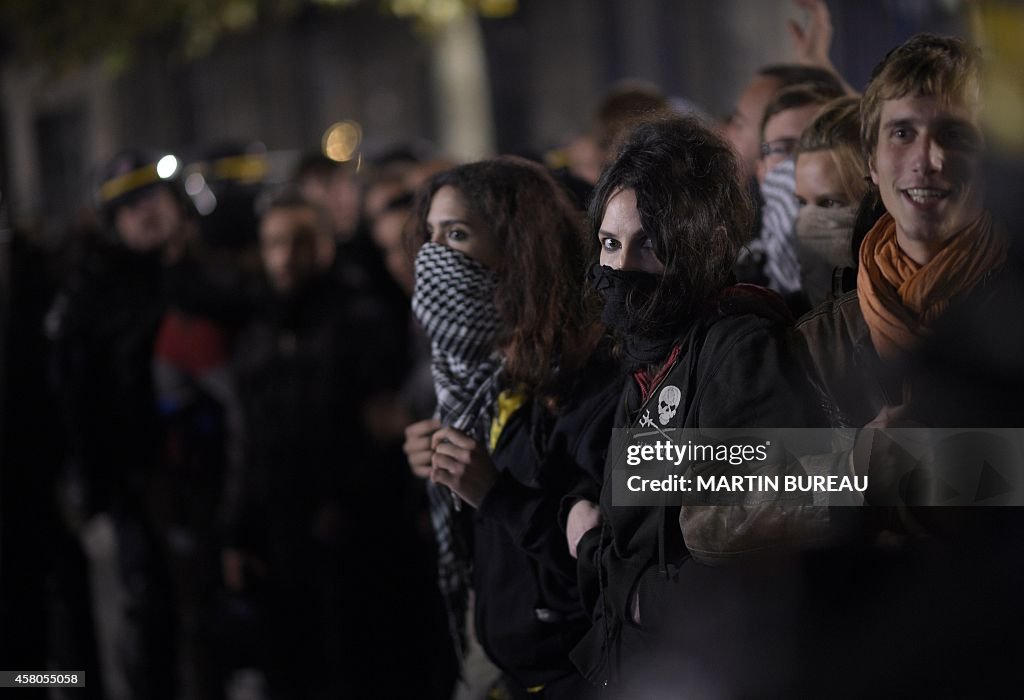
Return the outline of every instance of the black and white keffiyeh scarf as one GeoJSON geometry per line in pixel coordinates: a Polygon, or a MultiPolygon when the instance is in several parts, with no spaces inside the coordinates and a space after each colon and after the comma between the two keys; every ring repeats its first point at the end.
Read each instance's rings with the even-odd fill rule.
{"type": "MultiPolygon", "coordinates": [[[[411,308],[430,338],[432,352],[431,367],[437,399],[436,416],[443,425],[454,427],[486,446],[502,379],[502,359],[493,347],[500,326],[494,299],[497,282],[495,273],[460,251],[439,244],[425,243],[415,260],[415,290],[411,308]]],[[[464,530],[467,514],[458,508],[459,501],[447,488],[428,482],[427,486],[432,521],[438,546],[438,566],[439,586],[446,603],[452,635],[462,658],[466,650],[465,623],[471,577],[469,550],[464,530]]]]}

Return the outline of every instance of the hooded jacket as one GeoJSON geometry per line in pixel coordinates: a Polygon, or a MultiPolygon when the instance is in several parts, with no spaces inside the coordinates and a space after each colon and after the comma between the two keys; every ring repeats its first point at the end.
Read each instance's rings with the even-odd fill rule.
{"type": "MultiPolygon", "coordinates": [[[[678,572],[696,553],[691,550],[706,546],[705,556],[727,555],[759,546],[770,546],[779,532],[777,525],[811,520],[809,529],[796,528],[797,536],[814,536],[817,526],[814,512],[799,504],[794,511],[775,513],[772,528],[742,527],[744,518],[761,517],[761,511],[708,510],[709,517],[700,516],[691,532],[678,505],[661,507],[615,506],[612,501],[611,470],[625,467],[622,456],[609,453],[604,472],[600,500],[603,524],[585,534],[578,545],[578,570],[582,597],[592,619],[592,627],[573,652],[573,660],[588,679],[596,683],[615,682],[632,642],[624,637],[660,633],[660,626],[673,618],[673,599],[688,594],[678,582],[678,572]],[[722,536],[722,518],[727,519],[727,534],[750,536],[746,541],[732,542],[722,536]]],[[[813,410],[808,406],[807,393],[784,338],[786,314],[779,301],[761,289],[739,284],[723,293],[716,307],[684,328],[668,361],[655,375],[661,379],[643,391],[646,375],[639,372],[626,386],[615,415],[616,428],[633,427],[657,414],[657,401],[662,388],[671,385],[678,389],[680,400],[669,426],[682,429],[745,427],[798,427],[813,424],[813,410]]]]}

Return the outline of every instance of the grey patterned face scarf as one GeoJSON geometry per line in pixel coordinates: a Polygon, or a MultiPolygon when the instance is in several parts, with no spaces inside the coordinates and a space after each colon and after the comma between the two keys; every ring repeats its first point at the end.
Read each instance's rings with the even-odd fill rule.
{"type": "MultiPolygon", "coordinates": [[[[431,367],[437,399],[437,417],[443,425],[454,427],[486,445],[502,378],[502,359],[493,346],[500,326],[494,299],[497,282],[495,273],[465,254],[443,245],[427,243],[420,249],[415,262],[415,290],[411,307],[431,340],[432,352],[431,367]]],[[[431,516],[438,547],[438,567],[439,585],[446,602],[451,632],[461,659],[466,649],[465,624],[471,575],[465,528],[469,525],[467,509],[457,510],[453,495],[446,488],[427,482],[431,516]]]]}

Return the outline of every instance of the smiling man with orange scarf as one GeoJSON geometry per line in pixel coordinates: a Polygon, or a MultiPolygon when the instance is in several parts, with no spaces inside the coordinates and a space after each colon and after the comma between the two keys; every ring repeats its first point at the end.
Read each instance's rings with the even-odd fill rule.
{"type": "MultiPolygon", "coordinates": [[[[918,34],[893,51],[877,67],[861,102],[862,131],[870,172],[886,211],[866,236],[860,248],[856,290],[818,307],[798,323],[797,332],[809,370],[833,426],[858,428],[909,425],[961,427],[1017,427],[1023,395],[994,397],[994,393],[1006,394],[1006,373],[999,374],[1010,347],[1023,354],[1019,317],[1023,299],[1018,261],[1011,258],[1009,237],[985,209],[981,182],[982,138],[979,126],[981,69],[978,53],[957,39],[918,34]]],[[[1009,376],[1021,377],[1017,359],[1009,376]]]]}
{"type": "MultiPolygon", "coordinates": [[[[1019,669],[1022,606],[1024,517],[1019,507],[917,507],[926,504],[988,505],[1019,501],[1019,490],[1008,499],[992,484],[1021,485],[1020,456],[1007,460],[1009,443],[1019,455],[1019,432],[1010,436],[984,428],[1024,428],[1024,270],[1019,245],[986,207],[982,182],[981,82],[979,54],[959,40],[919,34],[890,53],[876,69],[861,101],[862,134],[872,182],[887,210],[860,244],[857,289],[820,306],[797,323],[796,337],[807,371],[834,428],[944,428],[972,430],[932,431],[924,461],[957,485],[955,502],[934,483],[901,478],[917,463],[904,449],[912,445],[904,431],[858,430],[856,439],[832,455],[834,468],[870,477],[865,503],[890,507],[831,509],[834,526],[852,536],[831,552],[807,590],[828,590],[831,603],[813,605],[806,618],[820,621],[807,638],[835,637],[822,659],[850,658],[849,668],[860,684],[845,689],[851,696],[876,692],[882,679],[904,683],[889,692],[916,696],[984,696],[1019,669]],[[852,609],[859,611],[851,639],[838,634],[852,609]]],[[[828,677],[846,677],[831,665],[828,677]]]]}

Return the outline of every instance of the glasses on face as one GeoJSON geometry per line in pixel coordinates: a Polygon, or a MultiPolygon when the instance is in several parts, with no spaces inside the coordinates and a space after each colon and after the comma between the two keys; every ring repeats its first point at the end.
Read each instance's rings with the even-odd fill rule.
{"type": "Polygon", "coordinates": [[[775,140],[762,143],[760,147],[761,156],[764,158],[774,155],[780,155],[786,157],[793,155],[799,139],[794,138],[781,138],[775,140]]]}

